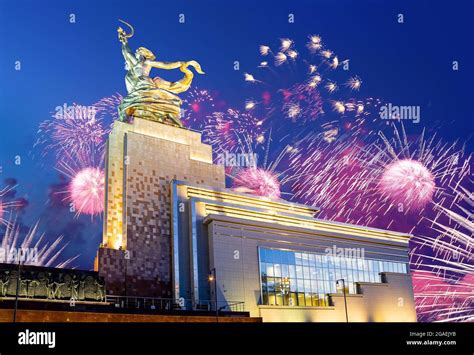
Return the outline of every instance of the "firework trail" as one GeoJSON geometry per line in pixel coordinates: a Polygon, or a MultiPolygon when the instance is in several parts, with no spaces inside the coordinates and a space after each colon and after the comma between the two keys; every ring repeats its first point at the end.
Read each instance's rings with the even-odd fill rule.
{"type": "Polygon", "coordinates": [[[324,218],[382,228],[389,228],[396,220],[398,228],[406,229],[411,226],[406,232],[413,232],[425,214],[432,209],[434,203],[455,199],[451,184],[458,186],[466,179],[470,172],[470,164],[471,156],[465,156],[464,150],[459,148],[457,143],[448,144],[436,139],[435,135],[426,140],[423,132],[417,139],[409,140],[403,126],[399,129],[393,125],[393,138],[389,139],[379,131],[379,139],[372,143],[366,143],[356,135],[349,136],[341,142],[327,143],[319,136],[312,135],[304,139],[303,152],[291,162],[292,171],[304,178],[294,183],[293,189],[298,200],[321,208],[324,218]]]}
{"type": "Polygon", "coordinates": [[[422,321],[474,321],[474,229],[472,208],[474,204],[473,193],[459,185],[454,191],[457,195],[457,202],[449,208],[437,204],[434,209],[439,213],[433,218],[427,218],[431,225],[431,236],[416,236],[411,239],[412,248],[410,253],[412,268],[416,270],[413,276],[413,281],[418,318],[422,321]]]}
{"type": "Polygon", "coordinates": [[[44,233],[40,235],[38,233],[39,222],[36,222],[23,237],[20,229],[20,225],[14,220],[10,220],[6,227],[0,243],[1,249],[5,251],[3,256],[7,258],[1,262],[10,263],[16,263],[18,260],[10,260],[9,255],[17,255],[19,250],[32,249],[36,251],[34,258],[27,258],[24,263],[28,265],[63,268],[68,267],[80,256],[78,255],[60,262],[57,262],[61,255],[68,245],[68,243],[63,243],[64,236],[59,236],[51,242],[46,242],[46,237],[44,233]]]}
{"type": "Polygon", "coordinates": [[[184,126],[195,130],[202,131],[207,124],[209,115],[211,115],[217,110],[215,97],[207,90],[196,87],[187,92],[186,96],[183,101],[182,114],[181,120],[184,126]]]}
{"type": "Polygon", "coordinates": [[[9,214],[11,209],[19,208],[24,206],[24,201],[16,199],[13,200],[10,198],[15,189],[18,185],[8,185],[0,190],[0,225],[7,225],[11,222],[5,217],[9,214]]]}
{"type": "Polygon", "coordinates": [[[62,162],[57,169],[59,172],[68,177],[69,182],[66,190],[59,193],[66,195],[63,200],[71,204],[72,211],[76,211],[76,218],[80,215],[89,215],[92,219],[96,216],[100,216],[104,210],[105,202],[105,173],[102,164],[95,166],[84,165],[80,164],[76,165],[72,165],[62,162]]]}
{"type": "Polygon", "coordinates": [[[246,161],[250,164],[238,165],[229,164],[226,168],[226,174],[230,181],[233,190],[272,199],[279,199],[284,196],[291,197],[291,191],[290,186],[293,181],[297,180],[301,176],[288,174],[287,162],[298,152],[298,147],[287,142],[290,138],[288,136],[279,141],[279,145],[283,145],[283,149],[272,149],[272,143],[273,141],[271,129],[262,139],[257,141],[249,139],[242,141],[235,147],[235,151],[247,157],[246,161]]]}
{"type": "Polygon", "coordinates": [[[298,49],[295,41],[288,38],[281,38],[278,50],[273,50],[267,45],[261,45],[259,51],[264,61],[260,61],[255,72],[248,72],[244,74],[244,81],[249,84],[250,97],[246,101],[245,106],[247,110],[252,110],[261,117],[267,118],[267,122],[275,129],[275,121],[281,121],[281,127],[283,132],[288,128],[283,121],[287,120],[299,125],[299,129],[306,129],[315,130],[315,125],[307,123],[316,122],[323,131],[331,122],[331,134],[334,140],[342,132],[363,124],[374,108],[380,105],[380,100],[371,98],[358,99],[353,96],[360,90],[363,81],[356,75],[349,76],[347,71],[348,67],[348,60],[340,61],[337,55],[332,51],[326,48],[319,35],[310,35],[305,47],[298,49]]]}
{"type": "Polygon", "coordinates": [[[235,152],[244,141],[249,141],[258,143],[262,143],[264,138],[263,121],[259,119],[251,113],[247,112],[242,112],[235,109],[228,109],[223,112],[215,112],[207,117],[207,123],[203,130],[204,142],[212,145],[215,149],[215,153],[230,152],[235,152]]]}
{"type": "Polygon", "coordinates": [[[271,199],[279,199],[281,196],[281,187],[277,176],[271,172],[271,171],[259,168],[246,168],[238,171],[238,172],[233,179],[233,189],[239,192],[243,192],[263,197],[267,197],[271,199]]]}
{"type": "Polygon", "coordinates": [[[43,147],[43,157],[50,153],[54,153],[57,162],[63,161],[67,158],[84,160],[87,159],[93,160],[95,156],[104,154],[105,148],[105,143],[109,129],[105,128],[102,119],[96,116],[96,110],[94,106],[82,106],[75,104],[71,106],[58,107],[51,120],[46,120],[40,124],[38,132],[39,136],[35,146],[39,146],[43,147]]]}
{"type": "Polygon", "coordinates": [[[96,116],[99,117],[104,124],[104,127],[109,127],[109,131],[105,132],[108,134],[114,123],[119,118],[118,113],[118,107],[121,103],[123,99],[122,95],[118,93],[101,99],[93,105],[96,111],[96,116]]]}

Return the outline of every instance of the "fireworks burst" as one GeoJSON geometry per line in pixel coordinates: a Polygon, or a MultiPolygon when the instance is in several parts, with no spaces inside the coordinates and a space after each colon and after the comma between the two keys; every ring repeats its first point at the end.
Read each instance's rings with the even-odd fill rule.
{"type": "Polygon", "coordinates": [[[453,199],[451,184],[460,185],[470,173],[470,156],[464,157],[464,150],[457,148],[456,142],[450,145],[437,140],[435,136],[425,140],[423,132],[417,139],[409,140],[402,125],[401,133],[394,125],[394,137],[389,140],[383,133],[379,132],[379,139],[368,145],[357,135],[346,137],[340,142],[334,142],[328,145],[323,135],[311,135],[304,138],[301,154],[291,161],[292,172],[305,177],[294,183],[295,197],[301,202],[320,207],[324,218],[382,228],[389,228],[395,220],[400,229],[411,228],[403,232],[412,232],[421,221],[420,217],[427,213],[434,203],[453,199]],[[414,217],[409,222],[408,216],[414,217]]]}
{"type": "Polygon", "coordinates": [[[183,106],[182,113],[183,111],[182,121],[184,126],[190,128],[201,131],[207,123],[207,116],[216,111],[215,98],[209,91],[204,89],[194,88],[187,93],[187,95],[183,101],[183,106]]]}
{"type": "Polygon", "coordinates": [[[233,179],[233,189],[236,191],[249,193],[255,195],[272,199],[279,199],[281,196],[280,183],[277,175],[272,172],[271,171],[259,168],[246,168],[240,170],[233,179]]]}
{"type": "MultiPolygon", "coordinates": [[[[306,44],[301,50],[297,48],[297,44],[294,40],[287,38],[281,38],[277,51],[272,51],[271,47],[265,44],[259,46],[259,53],[266,59],[257,66],[258,73],[246,72],[243,79],[249,83],[256,84],[249,87],[253,97],[246,99],[246,110],[252,110],[261,117],[270,118],[273,123],[281,117],[289,119],[292,123],[300,125],[302,129],[315,130],[318,126],[305,124],[309,122],[317,122],[321,128],[329,122],[340,131],[346,130],[346,126],[353,128],[364,124],[366,116],[370,115],[375,100],[371,98],[362,99],[354,98],[353,94],[361,88],[362,80],[356,75],[347,78],[346,73],[339,69],[341,62],[338,56],[331,50],[325,47],[319,35],[310,35],[306,44]],[[342,80],[342,85],[338,85],[337,80],[342,80]]],[[[287,130],[283,121],[281,125],[276,125],[284,135],[287,130]]],[[[274,135],[278,135],[277,128],[274,135]]]]}
{"type": "Polygon", "coordinates": [[[7,214],[9,214],[9,210],[17,208],[23,206],[22,201],[18,200],[12,200],[8,198],[9,196],[14,190],[17,186],[15,185],[9,185],[0,190],[0,225],[6,225],[9,223],[9,219],[5,218],[7,214]]]}
{"type": "Polygon", "coordinates": [[[389,164],[385,169],[380,180],[380,191],[389,198],[393,203],[406,205],[407,206],[411,205],[415,207],[422,207],[432,200],[433,195],[435,191],[435,182],[432,174],[423,164],[418,161],[410,159],[401,159],[389,164]]]}
{"type": "Polygon", "coordinates": [[[88,215],[92,218],[102,213],[104,209],[105,199],[105,176],[101,163],[97,166],[72,165],[62,162],[57,169],[62,174],[66,176],[70,180],[66,190],[59,193],[66,195],[63,200],[71,204],[71,210],[76,212],[76,218],[80,215],[88,215]]]}
{"type": "Polygon", "coordinates": [[[245,141],[257,142],[261,142],[261,138],[263,134],[263,121],[259,119],[250,112],[243,112],[233,109],[228,109],[223,112],[215,112],[207,117],[207,125],[203,128],[204,141],[214,147],[216,153],[225,152],[231,152],[238,149],[238,145],[245,141]]]}
{"type": "Polygon", "coordinates": [[[90,168],[90,167],[81,170],[74,176],[69,186],[69,191],[70,197],[79,214],[97,215],[103,212],[104,208],[105,176],[103,171],[97,168],[90,168]]]}
{"type": "Polygon", "coordinates": [[[313,121],[324,114],[322,98],[318,90],[305,84],[297,84],[289,90],[283,92],[284,98],[283,108],[282,109],[286,116],[294,121],[298,120],[300,122],[304,123],[308,121],[313,121]]]}
{"type": "Polygon", "coordinates": [[[474,240],[473,233],[474,229],[472,208],[474,204],[473,193],[459,185],[455,191],[457,203],[448,208],[438,204],[434,208],[438,213],[433,219],[429,218],[431,234],[438,237],[418,236],[411,239],[413,246],[410,254],[412,264],[412,268],[416,269],[413,276],[413,281],[417,311],[420,321],[474,321],[474,262],[473,255],[474,240]]]}
{"type": "Polygon", "coordinates": [[[43,146],[43,156],[50,152],[54,153],[58,162],[64,161],[68,156],[68,158],[85,160],[90,159],[96,155],[103,155],[108,130],[103,127],[102,119],[96,116],[96,110],[94,106],[82,106],[74,104],[73,106],[58,107],[53,119],[42,122],[39,128],[39,137],[35,145],[43,146]]]}
{"type": "Polygon", "coordinates": [[[6,259],[2,261],[7,263],[18,262],[14,260],[9,260],[9,255],[16,255],[19,250],[34,250],[34,258],[27,258],[24,264],[30,265],[61,268],[70,267],[73,262],[79,257],[79,255],[72,257],[61,262],[57,262],[61,255],[68,245],[68,243],[63,243],[64,237],[60,236],[51,242],[45,242],[47,238],[44,233],[38,236],[38,231],[39,221],[27,231],[26,235],[22,236],[20,226],[15,220],[11,220],[6,226],[6,228],[0,244],[1,248],[5,251],[6,259]]]}
{"type": "MultiPolygon", "coordinates": [[[[96,116],[103,120],[105,126],[111,127],[115,121],[119,119],[118,112],[118,107],[121,103],[123,99],[122,95],[118,93],[101,99],[92,106],[96,109],[96,116]]],[[[106,132],[107,134],[110,132],[106,132]]]]}

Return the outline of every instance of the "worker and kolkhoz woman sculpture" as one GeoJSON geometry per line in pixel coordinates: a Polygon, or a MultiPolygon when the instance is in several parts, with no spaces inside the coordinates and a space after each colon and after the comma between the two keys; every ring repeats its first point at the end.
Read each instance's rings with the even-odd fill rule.
{"type": "Polygon", "coordinates": [[[191,66],[200,74],[205,74],[201,69],[200,64],[193,60],[189,61],[165,62],[155,60],[155,56],[151,51],[144,47],[140,47],[133,53],[128,45],[128,39],[132,37],[134,33],[133,27],[129,24],[121,20],[118,20],[130,27],[130,33],[127,33],[122,27],[117,28],[119,40],[122,44],[122,53],[125,59],[127,72],[125,79],[128,95],[123,100],[118,109],[120,122],[129,122],[131,118],[138,118],[165,123],[169,123],[179,127],[183,127],[180,119],[180,107],[182,103],[181,99],[176,95],[189,89],[193,79],[194,73],[187,67],[191,66]],[[152,68],[169,70],[178,69],[184,73],[184,77],[178,81],[172,82],[163,79],[159,77],[150,77],[150,73],[152,68]]]}

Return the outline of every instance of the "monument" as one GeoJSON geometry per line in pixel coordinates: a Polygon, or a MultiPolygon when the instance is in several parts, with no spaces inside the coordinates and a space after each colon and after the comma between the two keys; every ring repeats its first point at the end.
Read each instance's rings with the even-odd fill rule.
{"type": "Polygon", "coordinates": [[[131,29],[129,34],[119,27],[118,34],[126,64],[127,72],[125,79],[128,96],[124,98],[119,108],[120,120],[115,123],[108,140],[106,162],[106,193],[103,240],[97,255],[95,269],[105,278],[108,292],[117,295],[125,295],[159,297],[172,297],[171,213],[170,184],[172,180],[180,180],[192,183],[225,188],[225,174],[222,166],[212,165],[212,147],[201,142],[201,134],[183,128],[180,120],[181,100],[176,94],[186,91],[192,83],[194,73],[188,68],[193,66],[198,73],[204,74],[196,61],[163,62],[155,60],[155,55],[148,49],[141,47],[133,54],[127,42],[134,34],[133,28],[127,24],[131,29]],[[180,69],[185,77],[175,82],[170,82],[158,77],[151,77],[149,72],[153,69],[180,69]]]}
{"type": "Polygon", "coordinates": [[[324,220],[314,217],[320,212],[316,207],[248,194],[225,188],[225,166],[213,164],[212,147],[201,142],[201,134],[182,127],[180,119],[181,99],[176,95],[190,88],[194,75],[189,66],[203,74],[197,61],[159,62],[150,50],[140,46],[134,54],[127,44],[133,33],[133,28],[127,24],[131,29],[129,34],[119,27],[118,32],[127,71],[125,80],[128,93],[119,107],[119,120],[115,122],[107,143],[106,168],[106,187],[103,241],[98,251],[95,268],[105,281],[107,296],[128,296],[144,307],[144,299],[167,303],[170,310],[222,312],[245,312],[252,317],[266,321],[355,321],[359,322],[416,321],[413,292],[409,268],[408,249],[410,235],[396,232],[324,220]],[[185,74],[182,79],[172,82],[150,75],[152,69],[178,69],[185,74]],[[363,256],[330,254],[331,250],[364,250],[363,256]]]}

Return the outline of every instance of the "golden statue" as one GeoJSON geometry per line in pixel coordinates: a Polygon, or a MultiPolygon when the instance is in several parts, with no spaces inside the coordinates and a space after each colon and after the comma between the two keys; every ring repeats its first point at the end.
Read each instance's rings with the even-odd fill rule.
{"type": "Polygon", "coordinates": [[[143,47],[138,48],[134,55],[128,45],[128,39],[134,35],[134,30],[131,25],[121,20],[118,20],[130,27],[131,31],[128,35],[120,26],[117,31],[119,39],[122,44],[122,53],[125,59],[126,63],[127,74],[125,78],[128,94],[119,106],[119,118],[121,121],[128,122],[129,117],[136,117],[154,121],[163,122],[170,118],[172,124],[182,127],[180,119],[180,107],[182,103],[181,99],[175,94],[181,93],[189,89],[194,75],[188,66],[192,66],[200,74],[204,74],[200,66],[196,61],[179,62],[167,62],[155,61],[155,55],[149,50],[143,47]],[[185,74],[183,78],[175,82],[170,82],[158,77],[151,78],[149,75],[152,68],[171,70],[169,69],[179,69],[185,74]]]}

